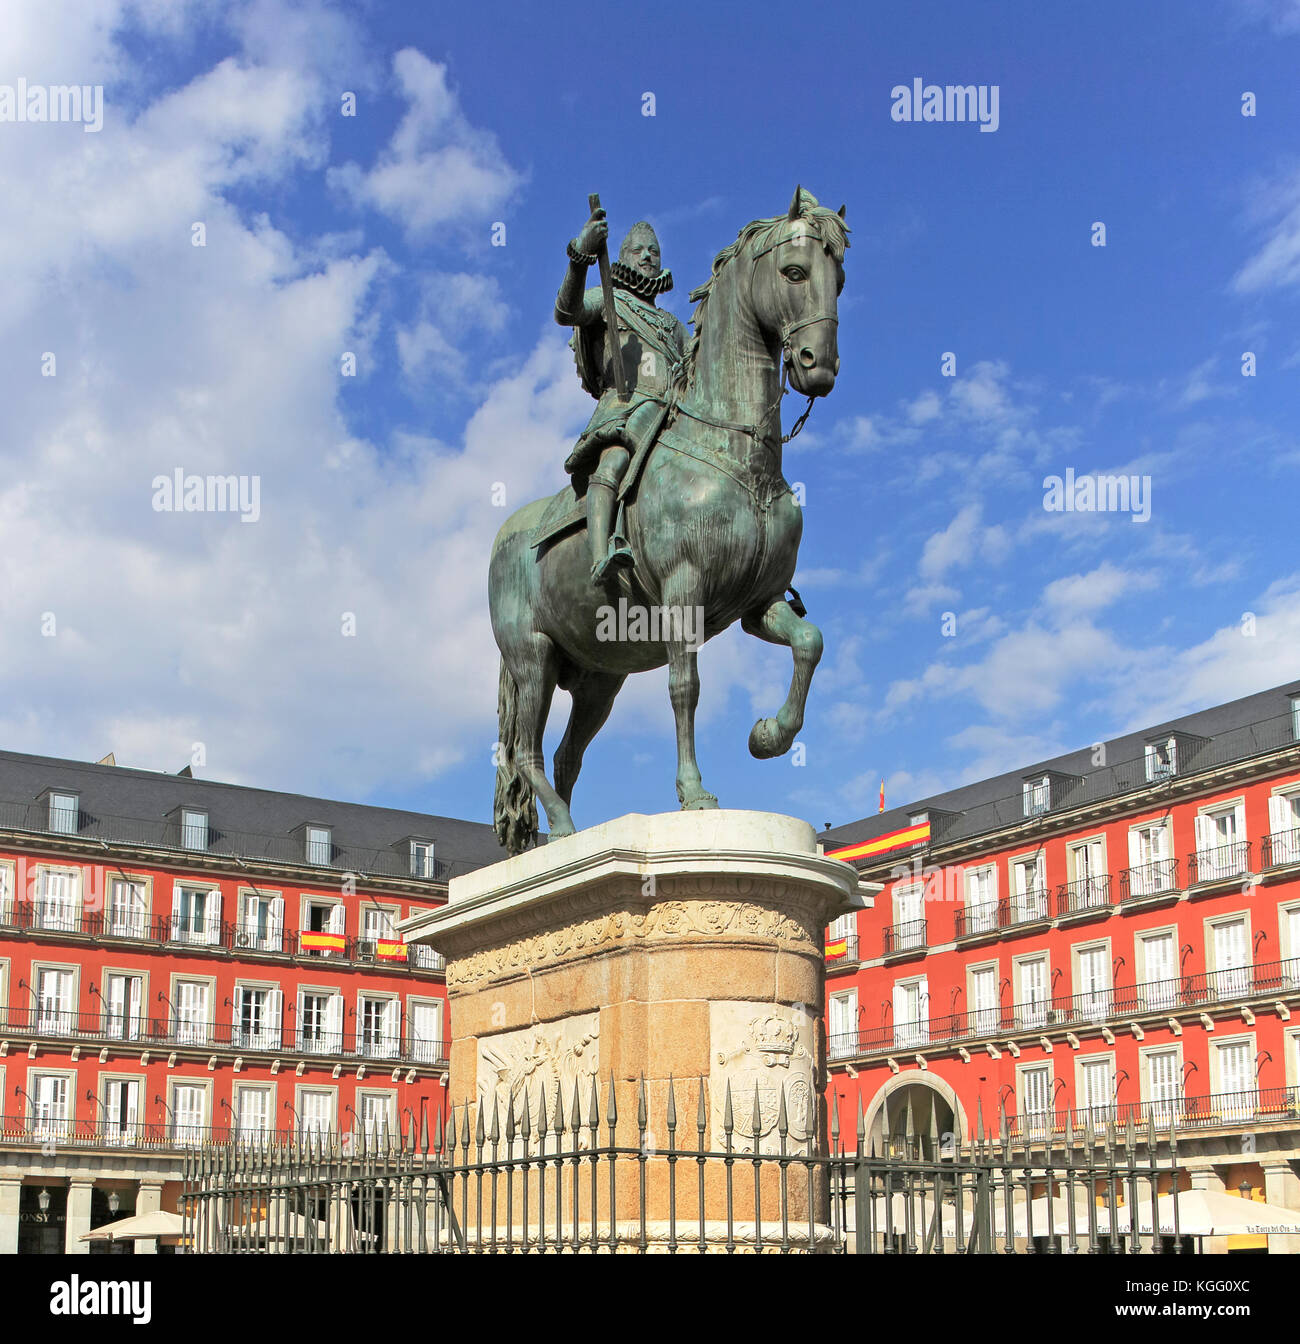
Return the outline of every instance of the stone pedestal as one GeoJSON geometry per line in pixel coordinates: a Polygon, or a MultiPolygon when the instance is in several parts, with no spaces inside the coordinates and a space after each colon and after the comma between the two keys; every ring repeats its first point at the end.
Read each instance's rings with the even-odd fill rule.
{"type": "Polygon", "coordinates": [[[625,816],[452,881],[449,905],[402,924],[407,942],[428,942],[446,956],[451,1030],[449,1100],[492,1135],[494,1108],[503,1156],[508,1113],[528,1109],[534,1151],[544,1096],[553,1151],[557,1099],[563,1103],[564,1146],[590,1152],[593,1088],[599,1109],[594,1146],[616,1145],[639,1154],[618,1159],[613,1193],[604,1159],[589,1189],[574,1187],[583,1222],[639,1226],[643,1182],[647,1223],[668,1229],[671,1185],[681,1236],[697,1237],[702,1216],[707,1240],[724,1239],[728,1199],[734,1223],[781,1221],[782,1199],[803,1242],[818,1243],[827,1212],[823,1175],[813,1164],[736,1162],[728,1182],[725,1162],[667,1161],[669,1150],[727,1148],[726,1103],[731,1092],[730,1149],[739,1156],[780,1151],[784,1095],[785,1152],[796,1157],[825,1150],[824,928],[837,914],[863,904],[852,868],[820,854],[812,827],[789,817],[738,810],[625,816]],[[571,1132],[576,1093],[581,1128],[571,1132]],[[618,1119],[609,1125],[611,1095],[618,1119]],[[670,1088],[676,1124],[670,1127],[670,1088]]]}

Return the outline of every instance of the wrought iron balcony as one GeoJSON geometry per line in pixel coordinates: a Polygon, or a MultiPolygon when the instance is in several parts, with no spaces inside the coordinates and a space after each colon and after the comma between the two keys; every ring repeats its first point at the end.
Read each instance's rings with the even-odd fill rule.
{"type": "Polygon", "coordinates": [[[1273,832],[1264,836],[1261,845],[1261,858],[1262,868],[1267,870],[1296,864],[1300,864],[1300,828],[1278,832],[1273,832]]]}
{"type": "Polygon", "coordinates": [[[176,1017],[127,1016],[104,1011],[89,1013],[61,1010],[39,1005],[30,1008],[14,1007],[0,1010],[0,1035],[48,1039],[66,1045],[81,1042],[129,1044],[132,1048],[151,1049],[191,1048],[226,1052],[289,1055],[307,1054],[357,1060],[417,1064],[444,1064],[447,1059],[446,1042],[413,1035],[364,1030],[358,1034],[317,1028],[279,1028],[262,1020],[246,1018],[239,1023],[220,1023],[176,1017]]]}
{"type": "MultiPolygon", "coordinates": [[[[828,969],[839,968],[857,963],[859,959],[859,942],[858,935],[846,935],[843,939],[827,939],[825,957],[828,969]],[[840,943],[844,944],[843,952],[831,951],[840,943]]],[[[426,948],[421,950],[431,950],[426,948]]]]}
{"type": "Polygon", "coordinates": [[[1049,901],[1047,887],[1032,889],[998,901],[967,907],[955,913],[955,937],[959,939],[989,934],[1023,925],[1041,922],[1050,918],[1049,901]]]}
{"type": "Polygon", "coordinates": [[[917,919],[886,927],[883,931],[883,951],[886,956],[908,951],[924,949],[927,945],[927,920],[917,919]]]}
{"type": "Polygon", "coordinates": [[[1227,845],[1196,851],[1188,856],[1188,877],[1190,886],[1229,880],[1250,873],[1250,841],[1239,841],[1227,845]]]}
{"type": "Polygon", "coordinates": [[[969,1011],[900,1023],[890,1022],[831,1037],[833,1060],[908,1048],[958,1045],[985,1038],[998,1038],[1063,1029],[1077,1030],[1105,1023],[1179,1011],[1209,1011],[1258,997],[1300,996],[1300,957],[1137,984],[1098,989],[1071,996],[1038,1000],[1028,1003],[981,1007],[969,1011]]]}
{"type": "Polygon", "coordinates": [[[1176,892],[1178,888],[1177,859],[1166,858],[1121,870],[1119,900],[1123,902],[1176,892]]]}
{"type": "Polygon", "coordinates": [[[356,965],[377,965],[397,971],[402,969],[439,974],[445,972],[445,959],[426,944],[405,945],[394,935],[390,945],[372,938],[329,934],[331,946],[323,948],[311,945],[313,938],[321,938],[321,931],[291,930],[264,923],[236,923],[171,916],[147,917],[139,912],[91,910],[69,907],[55,911],[40,902],[15,901],[0,906],[0,932],[6,928],[27,932],[121,940],[152,944],[221,950],[240,956],[295,956],[332,959],[356,965]]]}
{"type": "Polygon", "coordinates": [[[1056,914],[1062,916],[1093,910],[1102,910],[1111,907],[1111,881],[1108,873],[1084,877],[1060,886],[1057,891],[1056,914]]]}

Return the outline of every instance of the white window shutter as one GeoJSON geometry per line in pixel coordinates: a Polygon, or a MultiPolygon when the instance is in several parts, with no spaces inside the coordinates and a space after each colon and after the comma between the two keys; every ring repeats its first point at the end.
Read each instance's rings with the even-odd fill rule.
{"type": "Polygon", "coordinates": [[[1280,795],[1274,795],[1269,798],[1269,815],[1270,833],[1279,834],[1290,829],[1290,810],[1286,799],[1280,795]]]}
{"type": "Polygon", "coordinates": [[[1210,818],[1202,814],[1198,814],[1194,819],[1196,848],[1198,852],[1204,852],[1212,847],[1210,818]]]}
{"type": "Polygon", "coordinates": [[[285,904],[283,896],[278,896],[272,899],[269,934],[269,939],[272,949],[279,950],[282,946],[285,904]]]}
{"type": "Polygon", "coordinates": [[[232,1025],[237,1039],[240,1039],[239,1034],[242,1030],[243,1020],[243,1011],[245,990],[243,986],[236,986],[233,995],[232,1025]]]}
{"type": "Polygon", "coordinates": [[[330,911],[327,931],[341,936],[345,930],[345,907],[340,903],[334,905],[330,911]]]}
{"type": "Polygon", "coordinates": [[[213,888],[210,893],[206,908],[207,929],[206,934],[206,940],[210,943],[216,943],[220,942],[221,926],[222,894],[219,888],[213,888]]]}
{"type": "Polygon", "coordinates": [[[284,1017],[285,994],[281,989],[272,989],[266,998],[266,1037],[273,1051],[280,1049],[280,1025],[284,1017]]]}
{"type": "Polygon", "coordinates": [[[401,1004],[399,999],[394,998],[386,1004],[383,1013],[383,1030],[385,1047],[391,1055],[396,1055],[399,1050],[401,1022],[401,1004]]]}
{"type": "Polygon", "coordinates": [[[342,1047],[344,999],[341,993],[330,996],[327,1002],[326,1021],[326,1027],[328,1039],[328,1048],[334,1053],[340,1052],[342,1047]]]}
{"type": "Polygon", "coordinates": [[[171,917],[171,936],[173,940],[178,938],[181,926],[184,894],[179,886],[174,886],[173,891],[173,897],[171,917]]]}

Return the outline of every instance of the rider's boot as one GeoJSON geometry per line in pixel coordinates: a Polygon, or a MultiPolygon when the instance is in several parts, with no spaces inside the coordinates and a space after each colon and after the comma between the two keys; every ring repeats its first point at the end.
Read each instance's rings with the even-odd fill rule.
{"type": "Polygon", "coordinates": [[[591,576],[594,582],[602,582],[611,566],[629,567],[633,562],[633,554],[625,539],[618,534],[611,535],[611,525],[614,508],[614,487],[594,480],[588,483],[587,500],[588,529],[592,560],[591,576]]]}

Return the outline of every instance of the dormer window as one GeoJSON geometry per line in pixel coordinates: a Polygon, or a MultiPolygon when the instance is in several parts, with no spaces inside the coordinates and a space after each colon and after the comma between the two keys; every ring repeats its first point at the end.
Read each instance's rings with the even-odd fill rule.
{"type": "Polygon", "coordinates": [[[1024,781],[1023,792],[1024,813],[1026,817],[1045,814],[1050,809],[1050,779],[1045,774],[1041,779],[1024,781]]]}
{"type": "Polygon", "coordinates": [[[48,827],[50,831],[58,833],[75,834],[79,828],[79,795],[52,791],[49,795],[49,814],[48,827]]]}
{"type": "Polygon", "coordinates": [[[410,845],[410,869],[411,875],[420,878],[432,878],[434,874],[434,842],[411,840],[410,845]]]}
{"type": "Polygon", "coordinates": [[[306,858],[309,863],[327,867],[332,862],[332,836],[330,828],[318,826],[308,826],[305,831],[306,843],[306,858]]]}
{"type": "Polygon", "coordinates": [[[206,851],[209,843],[208,818],[206,812],[183,809],[181,820],[182,846],[187,850],[206,851]]]}
{"type": "Polygon", "coordinates": [[[1176,773],[1177,758],[1176,749],[1176,740],[1171,737],[1163,741],[1147,743],[1145,747],[1145,769],[1147,782],[1154,782],[1170,778],[1176,773]]]}

